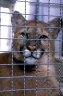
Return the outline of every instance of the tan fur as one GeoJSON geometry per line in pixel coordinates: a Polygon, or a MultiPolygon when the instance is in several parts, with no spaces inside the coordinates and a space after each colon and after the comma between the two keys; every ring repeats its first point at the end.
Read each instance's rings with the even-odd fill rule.
{"type": "MultiPolygon", "coordinates": [[[[26,26],[24,25],[24,27],[20,27],[18,26],[19,24],[18,24],[16,29],[14,29],[14,33],[13,46],[12,45],[14,53],[13,54],[11,53],[4,53],[0,54],[0,87],[1,85],[0,89],[1,93],[0,91],[0,96],[36,96],[37,93],[37,96],[57,96],[60,94],[58,93],[62,91],[62,89],[59,90],[58,88],[59,88],[58,82],[56,78],[55,66],[55,62],[57,62],[54,56],[55,55],[54,52],[55,48],[54,47],[54,40],[51,39],[55,39],[55,35],[54,37],[53,34],[49,33],[49,29],[45,29],[43,28],[49,26],[45,23],[39,22],[38,23],[35,21],[27,21],[26,22],[26,26]],[[12,60],[13,55],[16,60],[24,62],[23,52],[19,52],[17,51],[21,51],[20,48],[20,47],[24,46],[23,43],[24,45],[29,47],[31,49],[29,50],[34,52],[36,50],[35,47],[38,49],[39,48],[41,47],[46,50],[44,52],[38,60],[37,58],[38,62],[38,66],[34,67],[28,67],[33,69],[29,72],[25,71],[25,74],[23,69],[22,71],[21,69],[21,65],[14,65],[13,67],[13,63],[16,64],[14,63],[19,64],[12,60]],[[44,40],[42,40],[38,41],[37,45],[35,46],[35,40],[31,40],[36,38],[34,37],[39,34],[41,36],[43,36],[44,35],[48,37],[44,40]],[[27,32],[29,35],[29,39],[26,44],[25,45],[25,42],[27,39],[25,39],[21,33],[23,32],[27,32]],[[26,45],[28,43],[29,41],[29,45],[26,45]]],[[[12,24],[14,24],[14,18],[16,21],[16,16],[15,18],[12,14],[12,24]]],[[[25,19],[20,20],[22,21],[24,23],[26,21],[23,21],[22,20],[24,20],[25,19]]],[[[19,19],[20,19],[19,15],[20,16],[22,15],[18,14],[19,19]]],[[[21,22],[19,26],[23,26],[23,24],[21,25],[21,22]]],[[[55,34],[57,35],[58,33],[56,32],[55,34]]],[[[31,64],[33,62],[32,60],[31,64]]]]}

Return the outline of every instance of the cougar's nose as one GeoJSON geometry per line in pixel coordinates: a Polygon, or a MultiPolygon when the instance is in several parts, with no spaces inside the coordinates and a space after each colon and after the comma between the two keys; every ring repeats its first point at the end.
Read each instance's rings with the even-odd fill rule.
{"type": "Polygon", "coordinates": [[[36,46],[32,45],[29,45],[27,48],[31,51],[35,51],[36,50],[36,46]]]}

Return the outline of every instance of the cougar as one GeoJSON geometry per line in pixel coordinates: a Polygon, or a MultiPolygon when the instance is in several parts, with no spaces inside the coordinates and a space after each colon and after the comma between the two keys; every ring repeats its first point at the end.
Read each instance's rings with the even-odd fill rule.
{"type": "Polygon", "coordinates": [[[13,36],[12,41],[12,48],[11,52],[5,53],[1,53],[0,56],[0,96],[63,96],[63,90],[60,85],[57,78],[58,76],[56,69],[57,66],[58,68],[58,64],[60,61],[62,66],[62,61],[55,59],[55,39],[57,38],[58,34],[60,31],[60,18],[55,18],[47,23],[39,21],[30,20],[26,20],[18,11],[15,11],[12,15],[11,19],[12,25],[13,36]]]}

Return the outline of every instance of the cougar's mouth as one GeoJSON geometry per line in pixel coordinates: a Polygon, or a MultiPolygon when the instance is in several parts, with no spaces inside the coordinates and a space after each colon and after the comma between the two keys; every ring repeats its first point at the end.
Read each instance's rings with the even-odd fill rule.
{"type": "Polygon", "coordinates": [[[35,65],[39,60],[42,55],[43,55],[44,51],[44,50],[37,49],[37,50],[32,52],[27,49],[26,48],[23,52],[24,60],[25,63],[29,65],[35,65]]]}

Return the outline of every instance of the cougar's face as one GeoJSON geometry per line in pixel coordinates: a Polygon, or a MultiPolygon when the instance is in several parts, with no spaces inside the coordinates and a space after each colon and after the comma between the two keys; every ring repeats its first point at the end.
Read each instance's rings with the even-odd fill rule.
{"type": "Polygon", "coordinates": [[[21,59],[23,58],[23,61],[27,64],[36,64],[38,62],[40,62],[38,61],[42,58],[45,53],[46,55],[48,51],[52,49],[51,48],[50,43],[52,42],[49,41],[50,37],[48,33],[49,32],[46,32],[42,27],[41,29],[41,25],[39,22],[38,26],[35,26],[35,22],[31,22],[27,25],[28,27],[27,28],[23,27],[25,28],[21,28],[15,32],[13,44],[14,50],[18,52],[16,52],[17,54],[17,56],[15,54],[16,58],[18,56],[20,60],[21,59]],[[48,48],[49,46],[50,48],[50,49],[48,48]]]}
{"type": "Polygon", "coordinates": [[[29,65],[32,64],[32,65],[37,63],[38,62],[40,63],[41,60],[41,65],[43,61],[46,61],[46,63],[48,62],[44,59],[48,59],[47,58],[49,54],[49,58],[51,55],[53,59],[54,51],[54,42],[57,37],[60,30],[60,18],[56,18],[52,20],[47,23],[43,22],[37,22],[33,20],[34,21],[27,21],[22,15],[22,14],[17,11],[15,11],[12,15],[11,19],[12,25],[12,29],[14,33],[13,44],[13,48],[14,52],[13,54],[14,58],[15,58],[19,61],[26,62],[24,63],[29,65]]]}

